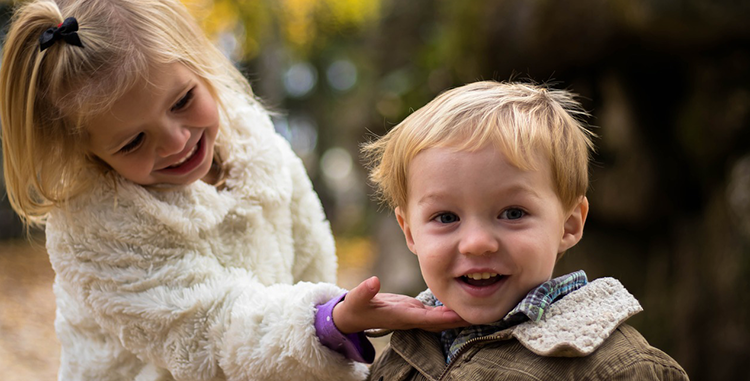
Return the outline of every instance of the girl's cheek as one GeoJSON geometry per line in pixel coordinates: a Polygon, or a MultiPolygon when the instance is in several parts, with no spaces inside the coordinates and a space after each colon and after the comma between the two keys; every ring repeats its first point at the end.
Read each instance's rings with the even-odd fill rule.
{"type": "Polygon", "coordinates": [[[212,98],[208,96],[204,96],[198,108],[196,106],[196,116],[200,118],[204,123],[213,121],[218,119],[218,107],[216,103],[212,98]]]}

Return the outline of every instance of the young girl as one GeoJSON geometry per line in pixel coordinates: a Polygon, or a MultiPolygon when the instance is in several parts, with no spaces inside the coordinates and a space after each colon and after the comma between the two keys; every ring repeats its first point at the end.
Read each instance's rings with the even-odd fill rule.
{"type": "Polygon", "coordinates": [[[364,378],[366,367],[347,358],[371,362],[372,348],[359,332],[369,328],[423,328],[439,330],[462,323],[452,310],[425,308],[413,298],[377,293],[380,284],[374,277],[360,284],[340,303],[344,291],[334,285],[336,266],[333,241],[329,225],[302,165],[283,138],[275,133],[266,111],[254,99],[247,81],[206,38],[178,0],[35,0],[17,9],[5,42],[0,77],[4,172],[9,200],[27,225],[46,225],[47,247],[56,276],[57,333],[62,345],[60,380],[339,380],[364,378]]]}

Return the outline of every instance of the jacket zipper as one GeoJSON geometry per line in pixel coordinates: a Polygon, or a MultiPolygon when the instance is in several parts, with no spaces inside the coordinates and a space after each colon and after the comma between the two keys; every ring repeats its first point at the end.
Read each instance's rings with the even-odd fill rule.
{"type": "Polygon", "coordinates": [[[443,379],[443,378],[456,362],[460,356],[465,352],[465,350],[473,344],[482,341],[491,341],[499,339],[497,336],[485,336],[483,337],[475,338],[471,339],[462,345],[458,350],[455,355],[453,360],[444,370],[438,378],[438,381],[443,379]]]}

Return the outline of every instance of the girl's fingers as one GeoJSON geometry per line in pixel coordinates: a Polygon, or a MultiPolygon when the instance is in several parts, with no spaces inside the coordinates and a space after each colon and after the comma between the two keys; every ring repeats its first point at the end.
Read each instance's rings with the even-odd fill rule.
{"type": "Polygon", "coordinates": [[[344,300],[335,306],[332,312],[333,321],[336,326],[342,333],[347,334],[361,331],[371,327],[371,323],[368,321],[371,301],[379,291],[380,287],[380,283],[378,277],[370,277],[348,292],[344,300]]]}
{"type": "Polygon", "coordinates": [[[379,279],[375,276],[367,279],[350,291],[347,295],[345,300],[351,305],[358,308],[366,307],[379,291],[380,289],[380,284],[379,279]]]}
{"type": "Polygon", "coordinates": [[[425,319],[425,324],[419,328],[427,331],[438,332],[447,329],[469,326],[470,324],[462,319],[457,313],[444,307],[440,308],[436,308],[431,311],[430,318],[425,319]]]}

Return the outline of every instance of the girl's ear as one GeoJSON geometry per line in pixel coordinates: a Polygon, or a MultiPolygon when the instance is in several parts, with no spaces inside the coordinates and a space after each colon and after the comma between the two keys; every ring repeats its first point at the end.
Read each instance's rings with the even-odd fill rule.
{"type": "Polygon", "coordinates": [[[416,254],[413,237],[406,217],[406,213],[399,207],[396,207],[395,210],[396,219],[404,234],[408,248],[412,253],[416,254]]]}
{"type": "Polygon", "coordinates": [[[589,208],[589,204],[586,197],[582,196],[578,204],[573,207],[568,216],[564,224],[564,229],[558,250],[558,253],[562,253],[577,244],[582,237],[585,223],[589,208]]]}

